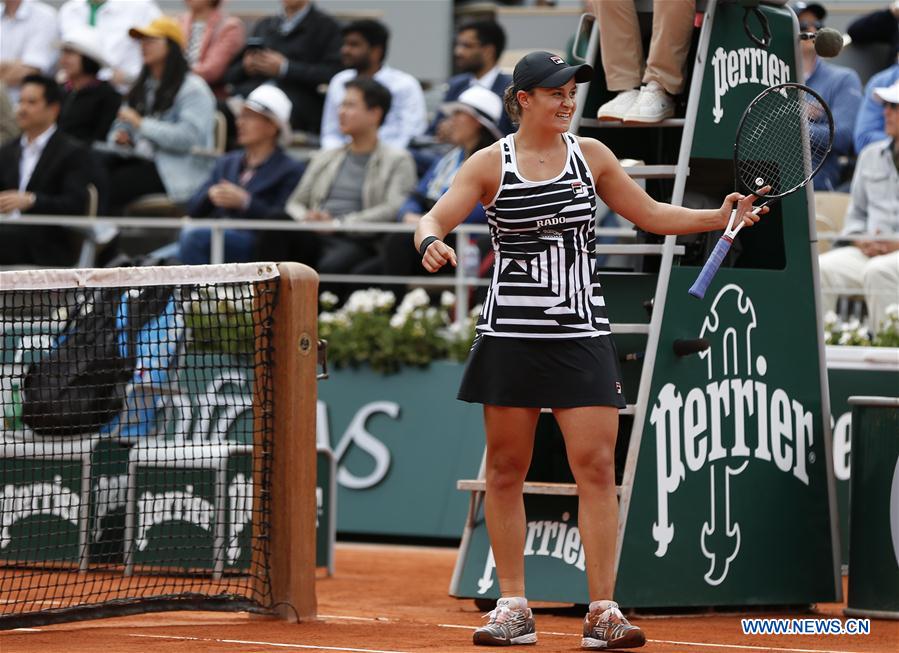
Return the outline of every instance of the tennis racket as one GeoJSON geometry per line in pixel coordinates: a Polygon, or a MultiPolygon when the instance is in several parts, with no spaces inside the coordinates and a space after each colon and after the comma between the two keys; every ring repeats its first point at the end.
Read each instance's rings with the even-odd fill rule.
{"type": "MultiPolygon", "coordinates": [[[[820,169],[833,144],[834,126],[831,111],[819,94],[806,86],[795,83],[785,83],[768,88],[754,98],[742,115],[737,131],[734,154],[735,184],[738,191],[746,194],[757,193],[768,185],[771,189],[764,194],[765,202],[752,210],[756,214],[765,206],[805,186],[820,169]]],[[[694,297],[702,298],[726,256],[737,234],[744,225],[742,218],[735,224],[736,210],[731,212],[728,225],[689,291],[694,297]]]]}

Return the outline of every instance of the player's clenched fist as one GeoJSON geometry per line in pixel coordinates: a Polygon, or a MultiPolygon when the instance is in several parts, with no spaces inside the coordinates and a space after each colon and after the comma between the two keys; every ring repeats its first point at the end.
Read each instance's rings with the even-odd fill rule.
{"type": "Polygon", "coordinates": [[[422,255],[422,264],[425,269],[432,273],[437,271],[449,262],[454,268],[457,264],[456,255],[454,249],[441,240],[434,238],[428,238],[422,245],[421,249],[422,255]]]}

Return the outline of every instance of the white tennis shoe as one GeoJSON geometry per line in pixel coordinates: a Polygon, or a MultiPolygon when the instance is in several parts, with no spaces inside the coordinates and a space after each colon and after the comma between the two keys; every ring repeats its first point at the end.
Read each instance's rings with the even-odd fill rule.
{"type": "Polygon", "coordinates": [[[606,121],[622,120],[638,99],[641,92],[637,89],[619,92],[616,97],[602,105],[597,112],[597,120],[606,121]]]}
{"type": "Polygon", "coordinates": [[[638,97],[624,116],[623,121],[627,123],[656,123],[674,116],[675,110],[674,99],[666,92],[662,86],[654,81],[652,81],[642,87],[638,97]]]}

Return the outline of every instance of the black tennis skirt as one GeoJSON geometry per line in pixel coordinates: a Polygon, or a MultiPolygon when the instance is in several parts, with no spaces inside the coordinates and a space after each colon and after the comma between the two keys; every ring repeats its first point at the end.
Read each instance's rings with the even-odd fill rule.
{"type": "Polygon", "coordinates": [[[600,405],[621,408],[626,406],[617,351],[611,336],[556,339],[518,338],[491,336],[478,334],[472,346],[457,398],[465,402],[512,407],[563,408],[600,405]]]}

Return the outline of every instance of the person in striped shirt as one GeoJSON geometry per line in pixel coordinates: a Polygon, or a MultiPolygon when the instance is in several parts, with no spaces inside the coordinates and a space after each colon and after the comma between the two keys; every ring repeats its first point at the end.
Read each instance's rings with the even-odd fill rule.
{"type": "Polygon", "coordinates": [[[421,218],[414,239],[427,271],[458,264],[455,251],[443,241],[479,201],[485,207],[495,256],[494,272],[458,396],[461,400],[483,404],[487,437],[485,512],[502,596],[487,625],[474,632],[475,645],[531,644],[537,640],[533,616],[525,598],[523,555],[526,523],[522,490],[531,457],[537,419],[542,408],[551,409],[563,433],[570,466],[579,489],[578,525],[586,555],[586,571],[591,604],[584,623],[582,646],[587,649],[637,647],[646,641],[641,629],[628,623],[612,598],[618,510],[615,485],[614,458],[619,409],[625,406],[618,361],[595,265],[594,216],[597,198],[645,231],[661,234],[684,234],[724,229],[735,204],[739,219],[751,225],[760,218],[751,212],[755,196],[730,193],[718,209],[693,210],[654,201],[626,174],[611,151],[599,141],[567,133],[575,110],[576,84],[589,80],[594,72],[589,65],[570,66],[561,58],[549,52],[532,52],[517,64],[505,96],[506,111],[520,124],[517,132],[474,154],[462,166],[446,194],[421,218]]]}

